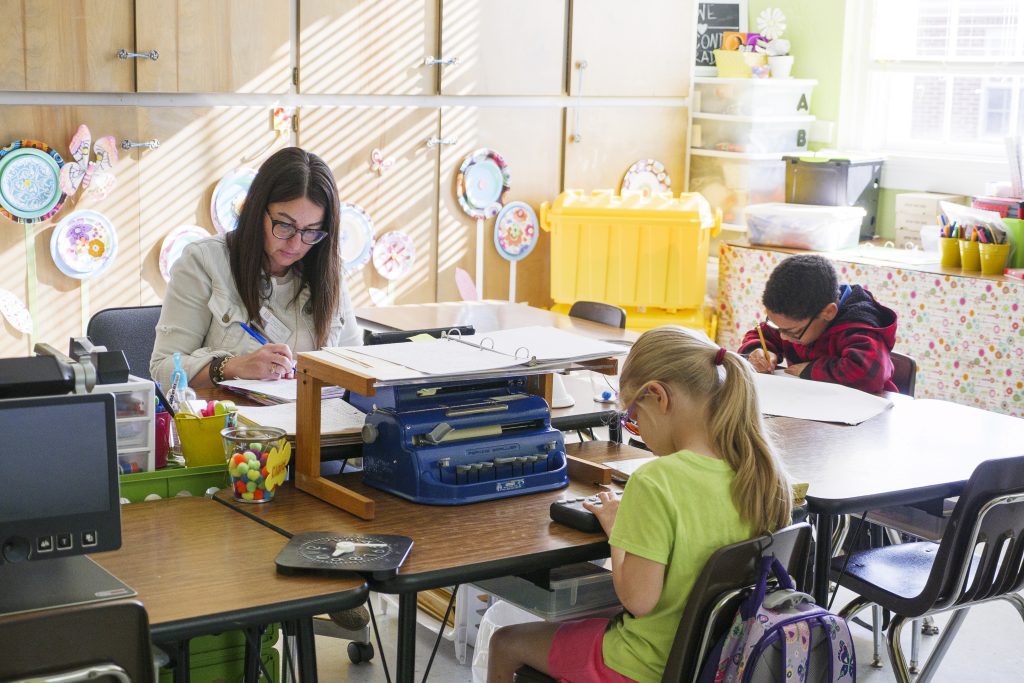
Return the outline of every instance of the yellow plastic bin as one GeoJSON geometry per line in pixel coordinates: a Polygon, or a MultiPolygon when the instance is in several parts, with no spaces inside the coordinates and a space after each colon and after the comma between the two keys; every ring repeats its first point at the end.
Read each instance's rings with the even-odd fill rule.
{"type": "Polygon", "coordinates": [[[620,196],[609,190],[590,193],[568,189],[551,202],[541,204],[539,223],[543,229],[551,233],[551,296],[556,304],[571,304],[579,300],[595,300],[626,307],[649,307],[669,310],[702,308],[704,302],[709,241],[721,228],[721,211],[713,211],[705,198],[696,193],[642,195],[630,193],[620,196]]]}

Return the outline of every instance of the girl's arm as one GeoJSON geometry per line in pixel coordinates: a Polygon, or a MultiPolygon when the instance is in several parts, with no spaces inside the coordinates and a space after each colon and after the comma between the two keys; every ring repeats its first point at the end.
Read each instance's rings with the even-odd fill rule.
{"type": "Polygon", "coordinates": [[[627,552],[613,545],[611,551],[613,584],[618,598],[624,607],[635,617],[641,617],[652,611],[660,598],[664,583],[665,565],[627,552]]]}

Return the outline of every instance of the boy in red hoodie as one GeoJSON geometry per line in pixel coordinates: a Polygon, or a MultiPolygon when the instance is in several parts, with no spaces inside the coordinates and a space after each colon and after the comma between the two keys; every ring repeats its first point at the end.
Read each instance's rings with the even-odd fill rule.
{"type": "Polygon", "coordinates": [[[761,327],[769,353],[766,358],[756,329],[747,332],[739,350],[758,372],[771,373],[782,359],[786,361],[785,372],[807,379],[832,382],[873,393],[898,390],[892,381],[893,367],[889,354],[894,344],[897,319],[895,312],[877,302],[869,292],[858,285],[839,285],[834,268],[827,259],[816,255],[796,255],[783,260],[771,274],[765,288],[762,300],[767,312],[767,321],[761,327]]]}

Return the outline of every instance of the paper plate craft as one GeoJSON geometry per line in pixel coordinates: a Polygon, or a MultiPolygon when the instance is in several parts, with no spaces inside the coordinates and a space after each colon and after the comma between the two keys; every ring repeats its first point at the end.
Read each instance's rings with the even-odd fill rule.
{"type": "Polygon", "coordinates": [[[494,234],[494,240],[495,246],[500,255],[507,260],[515,262],[521,260],[531,253],[536,243],[538,235],[537,220],[535,212],[529,204],[519,201],[514,201],[503,207],[496,218],[494,234]]]}
{"type": "Polygon", "coordinates": [[[628,169],[623,178],[621,185],[621,191],[640,191],[645,197],[657,192],[671,192],[671,180],[662,163],[654,159],[644,159],[636,162],[628,169]]]}
{"type": "Polygon", "coordinates": [[[60,271],[70,277],[84,280],[100,274],[110,266],[116,254],[118,244],[116,232],[110,220],[101,213],[91,210],[76,210],[60,221],[51,235],[50,246],[51,256],[60,271]]]}
{"type": "Polygon", "coordinates": [[[396,280],[404,276],[410,270],[415,258],[415,248],[411,237],[404,233],[396,231],[383,234],[379,237],[373,247],[373,264],[379,274],[389,280],[396,280]]]}
{"type": "Polygon", "coordinates": [[[31,334],[33,330],[32,320],[29,312],[23,301],[12,292],[8,290],[0,288],[0,312],[15,329],[25,334],[31,334]]]}
{"type": "Polygon", "coordinates": [[[373,222],[369,215],[359,206],[349,203],[342,203],[340,207],[340,223],[341,231],[340,248],[344,271],[349,274],[357,272],[370,260],[374,243],[373,237],[375,230],[373,222]]]}
{"type": "Polygon", "coordinates": [[[211,236],[205,229],[194,225],[185,225],[175,229],[164,238],[161,248],[159,259],[159,266],[161,274],[166,281],[170,281],[171,267],[180,256],[185,247],[191,243],[211,236]]]}
{"type": "Polygon", "coordinates": [[[482,148],[475,151],[466,158],[460,167],[456,180],[456,192],[459,203],[465,213],[474,219],[485,219],[495,216],[507,199],[507,194],[510,188],[510,176],[506,162],[500,154],[487,148],[482,148]]]}
{"type": "Polygon", "coordinates": [[[69,144],[69,148],[73,161],[67,163],[60,169],[59,180],[60,188],[66,195],[71,196],[80,189],[99,200],[105,199],[116,185],[116,177],[111,171],[118,158],[116,142],[114,136],[105,136],[98,139],[93,146],[91,132],[86,124],[81,124],[69,144]],[[95,161],[90,160],[90,153],[94,148],[96,157],[95,161]]]}
{"type": "Polygon", "coordinates": [[[221,179],[215,187],[211,201],[211,216],[215,227],[219,233],[225,233],[233,231],[237,226],[245,197],[256,175],[256,171],[249,168],[239,168],[230,172],[221,179]]]}
{"type": "Polygon", "coordinates": [[[62,206],[66,196],[61,190],[59,183],[60,170],[64,163],[60,155],[44,143],[32,140],[17,140],[0,150],[0,214],[11,220],[22,223],[32,223],[44,221],[56,214],[62,206]]]}

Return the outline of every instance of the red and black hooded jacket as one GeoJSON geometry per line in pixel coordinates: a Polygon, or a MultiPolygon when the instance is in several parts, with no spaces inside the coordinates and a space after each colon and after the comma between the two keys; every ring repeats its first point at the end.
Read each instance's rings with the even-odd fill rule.
{"type": "MultiPolygon", "coordinates": [[[[894,311],[878,303],[870,293],[859,285],[841,285],[838,314],[817,339],[809,345],[795,344],[782,338],[778,331],[766,325],[762,326],[767,348],[790,365],[809,362],[800,374],[802,378],[836,383],[872,393],[898,390],[892,380],[893,368],[890,356],[895,340],[897,317],[894,311]]],[[[746,355],[760,346],[757,330],[753,329],[745,334],[739,353],[746,355]]]]}

